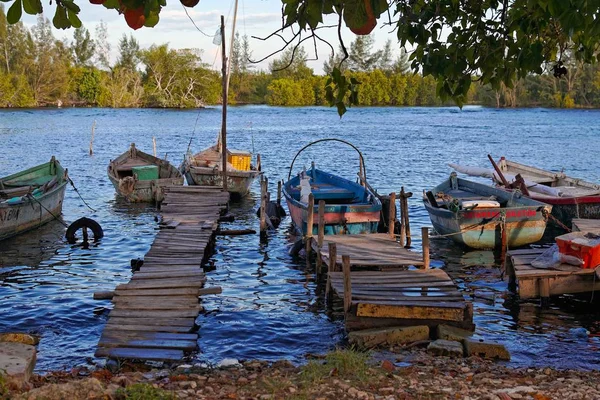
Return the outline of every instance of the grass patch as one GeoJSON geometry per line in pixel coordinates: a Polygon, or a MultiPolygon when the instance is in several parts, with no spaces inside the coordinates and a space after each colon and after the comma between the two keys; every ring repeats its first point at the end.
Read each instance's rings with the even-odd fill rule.
{"type": "Polygon", "coordinates": [[[357,380],[362,382],[367,379],[369,367],[367,363],[369,357],[369,353],[353,350],[339,349],[327,354],[324,362],[311,361],[302,368],[301,375],[304,384],[314,384],[322,381],[331,376],[335,376],[347,380],[357,380]]]}
{"type": "Polygon", "coordinates": [[[172,400],[176,399],[174,393],[166,391],[160,388],[156,388],[149,384],[137,383],[122,389],[118,389],[116,393],[117,399],[124,400],[172,400]]]}
{"type": "Polygon", "coordinates": [[[3,371],[6,371],[1,369],[0,374],[0,399],[9,399],[9,390],[6,378],[3,371]]]}

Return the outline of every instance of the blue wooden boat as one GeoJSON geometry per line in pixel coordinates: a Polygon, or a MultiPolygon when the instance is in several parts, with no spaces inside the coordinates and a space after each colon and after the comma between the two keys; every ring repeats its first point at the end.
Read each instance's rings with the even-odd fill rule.
{"type": "MultiPolygon", "coordinates": [[[[380,201],[365,183],[364,186],[333,174],[315,168],[314,163],[309,171],[304,171],[290,179],[293,162],[287,180],[282,189],[291,216],[294,224],[303,235],[307,235],[308,205],[308,194],[312,193],[314,200],[313,235],[318,235],[318,204],[320,200],[325,200],[325,211],[324,215],[325,227],[325,234],[351,234],[376,233],[380,217],[382,205],[380,201]]],[[[294,159],[306,148],[313,144],[328,140],[333,140],[348,144],[358,151],[356,147],[347,142],[337,139],[326,139],[311,143],[300,150],[294,159]]],[[[361,162],[361,177],[364,177],[363,182],[366,182],[366,173],[364,167],[364,160],[359,151],[361,162]]]]}
{"type": "Polygon", "coordinates": [[[520,192],[509,192],[479,183],[457,178],[456,173],[452,173],[449,179],[425,194],[424,203],[434,227],[439,234],[444,235],[456,242],[472,248],[483,249],[499,248],[502,244],[502,228],[506,227],[508,247],[519,247],[541,240],[545,230],[548,216],[551,212],[552,206],[521,195],[520,192]]]}

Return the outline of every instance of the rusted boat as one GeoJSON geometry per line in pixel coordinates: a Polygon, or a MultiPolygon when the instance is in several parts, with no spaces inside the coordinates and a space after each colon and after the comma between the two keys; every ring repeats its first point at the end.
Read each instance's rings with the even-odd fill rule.
{"type": "MultiPolygon", "coordinates": [[[[364,177],[362,185],[336,175],[315,168],[314,163],[309,171],[304,171],[290,179],[294,161],[302,151],[311,145],[324,140],[320,140],[309,144],[300,150],[292,162],[288,181],[284,183],[282,190],[293,222],[299,231],[305,236],[308,231],[307,223],[308,217],[308,201],[309,194],[313,194],[314,204],[314,221],[318,221],[318,204],[320,200],[325,200],[324,219],[325,225],[324,234],[351,234],[376,233],[379,222],[382,207],[381,202],[366,183],[366,173],[364,167],[364,160],[360,151],[361,167],[360,176],[364,177]]],[[[318,226],[315,222],[312,229],[314,235],[318,234],[318,226]]],[[[350,145],[358,151],[356,147],[345,141],[336,140],[350,145]]]]}
{"type": "Polygon", "coordinates": [[[53,156],[51,161],[0,179],[0,240],[5,239],[38,227],[60,216],[62,212],[62,208],[67,180],[67,172],[53,156]]]}
{"type": "MultiPolygon", "coordinates": [[[[570,177],[563,172],[553,172],[515,162],[502,157],[497,164],[504,178],[510,185],[514,186],[515,177],[519,175],[523,178],[523,182],[530,198],[552,205],[552,216],[571,229],[573,218],[592,219],[600,219],[600,184],[589,182],[582,179],[570,177]]],[[[490,177],[498,187],[504,186],[504,182],[497,172],[492,169],[466,167],[453,164],[449,165],[458,171],[474,176],[490,177]]]]}
{"type": "Polygon", "coordinates": [[[424,203],[436,232],[456,242],[472,248],[481,249],[490,249],[502,247],[502,230],[506,228],[506,237],[507,243],[510,248],[522,246],[539,241],[543,236],[552,206],[521,195],[521,192],[510,192],[479,183],[461,179],[453,172],[449,179],[439,185],[424,195],[424,203]]]}
{"type": "MultiPolygon", "coordinates": [[[[222,154],[219,149],[219,145],[217,144],[194,155],[187,155],[181,167],[182,172],[185,176],[188,185],[217,186],[222,188],[223,184],[222,163],[222,154]]],[[[261,173],[259,164],[255,165],[251,164],[251,153],[243,151],[233,150],[227,149],[227,190],[234,196],[239,198],[244,196],[249,192],[251,184],[261,173]]]]}
{"type": "Polygon", "coordinates": [[[180,171],[166,160],[160,159],[137,149],[132,142],[130,149],[115,159],[110,161],[107,172],[109,178],[117,193],[132,202],[161,202],[164,196],[163,190],[165,186],[178,185],[183,185],[183,177],[180,171]]]}

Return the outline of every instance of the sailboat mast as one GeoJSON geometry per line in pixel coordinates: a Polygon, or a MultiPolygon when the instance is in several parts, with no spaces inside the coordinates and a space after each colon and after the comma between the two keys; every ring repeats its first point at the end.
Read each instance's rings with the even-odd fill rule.
{"type": "Polygon", "coordinates": [[[222,115],[221,138],[222,166],[222,170],[223,190],[227,192],[227,157],[226,134],[226,118],[228,98],[228,82],[227,63],[225,37],[225,30],[224,17],[222,14],[221,19],[221,33],[222,55],[222,115]]]}
{"type": "Polygon", "coordinates": [[[238,3],[239,0],[235,0],[234,11],[232,26],[231,37],[230,42],[229,57],[227,61],[227,89],[229,86],[230,79],[231,63],[234,47],[235,33],[236,23],[237,19],[238,3]]]}

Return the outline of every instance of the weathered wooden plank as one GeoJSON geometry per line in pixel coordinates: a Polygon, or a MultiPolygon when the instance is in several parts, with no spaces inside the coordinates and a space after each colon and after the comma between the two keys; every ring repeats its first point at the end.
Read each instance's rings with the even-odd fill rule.
{"type": "Polygon", "coordinates": [[[195,308],[176,310],[137,310],[139,309],[130,310],[115,308],[110,312],[110,316],[117,317],[140,318],[174,318],[197,317],[202,308],[200,307],[195,307],[195,308]]]}
{"type": "Polygon", "coordinates": [[[148,289],[126,289],[128,288],[121,289],[117,288],[114,293],[116,297],[129,296],[198,296],[200,289],[198,288],[180,288],[158,289],[154,288],[148,289]]]}
{"type": "Polygon", "coordinates": [[[455,321],[462,321],[464,317],[464,308],[446,307],[419,306],[403,305],[404,306],[378,304],[358,303],[356,316],[363,317],[394,318],[405,319],[419,319],[428,320],[433,319],[455,321]]]}
{"type": "Polygon", "coordinates": [[[367,302],[374,301],[378,301],[389,304],[397,303],[414,304],[424,304],[435,303],[434,306],[438,303],[444,303],[451,304],[455,302],[463,302],[464,300],[463,296],[459,294],[452,296],[412,296],[390,295],[385,296],[368,294],[358,294],[353,291],[352,296],[353,301],[362,301],[367,302]]]}
{"type": "Polygon", "coordinates": [[[114,303],[115,305],[115,309],[122,310],[175,310],[196,309],[198,304],[198,297],[195,301],[180,301],[174,300],[158,302],[159,301],[150,302],[143,300],[139,300],[135,297],[127,297],[124,299],[133,299],[131,300],[122,300],[114,303]]]}
{"type": "MultiPolygon", "coordinates": [[[[104,328],[106,330],[110,330],[114,332],[144,332],[142,331],[151,332],[179,333],[187,333],[192,332],[194,328],[192,327],[177,326],[159,325],[154,326],[150,325],[135,325],[131,323],[127,325],[119,324],[116,325],[112,324],[106,324],[104,328]]],[[[132,319],[133,321],[138,320],[136,319],[132,319]]]]}
{"type": "Polygon", "coordinates": [[[197,347],[197,340],[171,340],[161,339],[151,340],[123,338],[102,336],[99,341],[99,346],[108,348],[110,347],[114,348],[118,347],[151,349],[155,348],[164,349],[177,349],[185,351],[194,351],[197,347]]]}
{"type": "Polygon", "coordinates": [[[169,326],[184,327],[191,328],[195,326],[195,317],[175,318],[131,318],[111,316],[106,323],[109,325],[117,325],[119,326],[124,325],[165,326],[169,326]]]}
{"type": "Polygon", "coordinates": [[[185,279],[149,279],[133,280],[126,284],[120,285],[116,288],[121,289],[145,289],[158,288],[156,289],[165,288],[198,288],[202,287],[207,278],[191,278],[189,277],[185,279]]]}
{"type": "Polygon", "coordinates": [[[184,353],[182,350],[160,349],[121,348],[107,348],[101,347],[96,350],[95,357],[104,357],[114,359],[137,359],[153,361],[175,361],[180,360],[184,357],[184,353]]]}
{"type": "Polygon", "coordinates": [[[173,278],[171,279],[188,277],[201,278],[205,278],[204,272],[199,268],[195,271],[179,271],[175,269],[167,272],[152,272],[140,271],[133,274],[131,280],[149,279],[164,279],[173,278]]]}
{"type": "Polygon", "coordinates": [[[166,266],[153,263],[148,265],[144,264],[139,270],[139,272],[158,272],[181,271],[198,271],[203,272],[202,268],[198,265],[186,265],[182,266],[178,265],[170,265],[166,266]]]}
{"type": "Polygon", "coordinates": [[[199,336],[195,333],[181,333],[159,332],[137,331],[128,331],[109,329],[105,329],[102,335],[103,338],[117,338],[128,339],[151,340],[181,340],[196,341],[199,336]]]}

